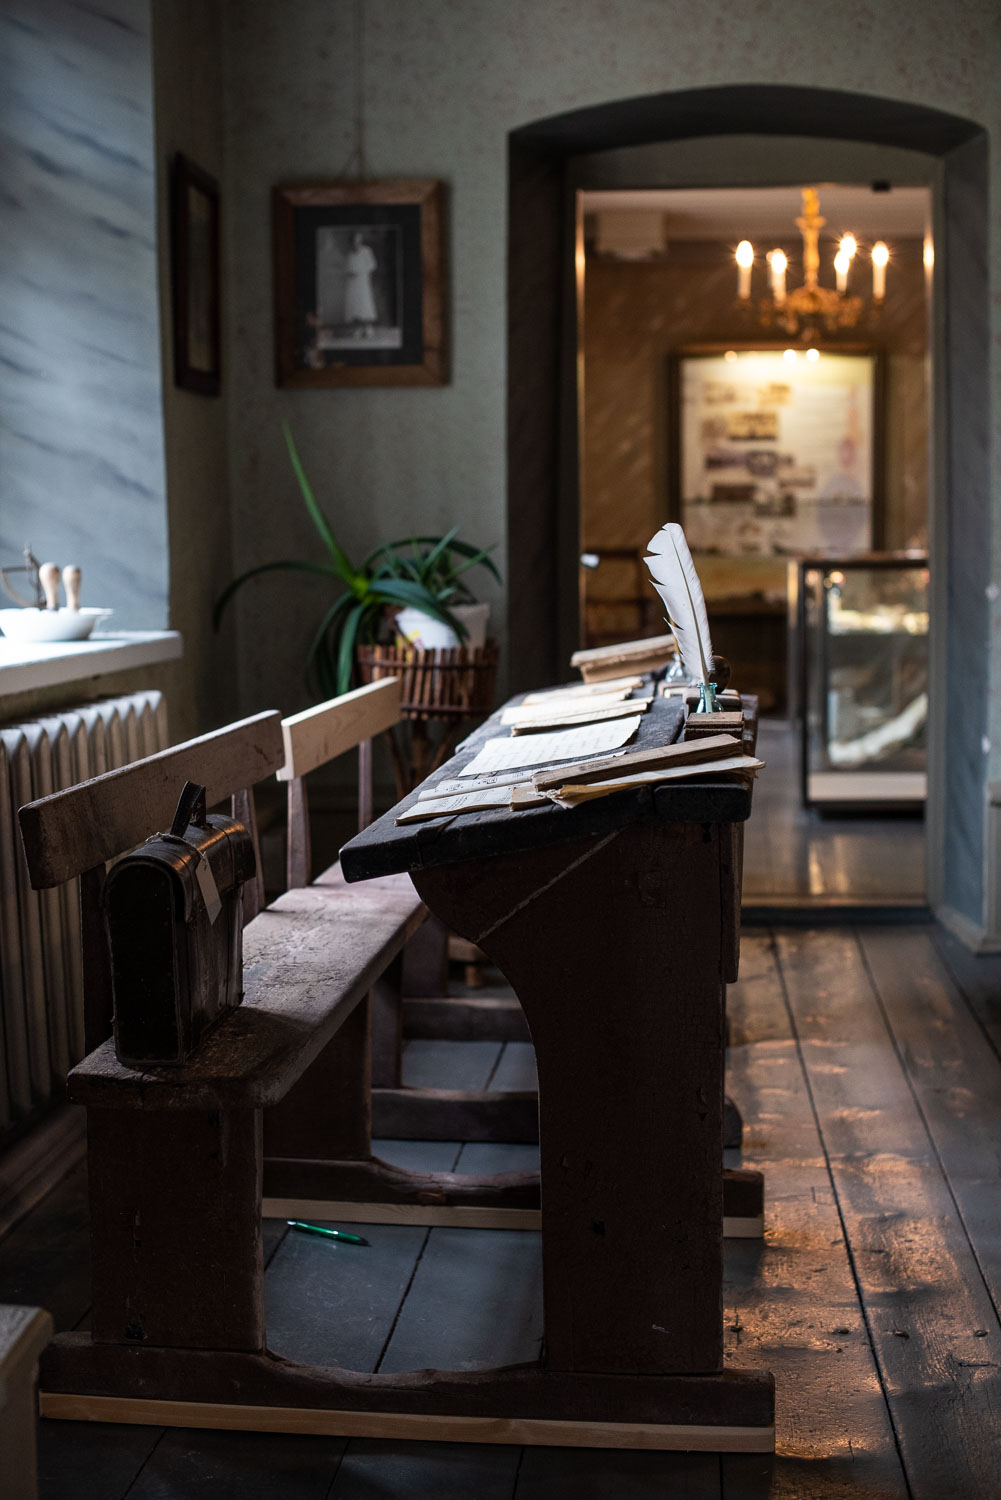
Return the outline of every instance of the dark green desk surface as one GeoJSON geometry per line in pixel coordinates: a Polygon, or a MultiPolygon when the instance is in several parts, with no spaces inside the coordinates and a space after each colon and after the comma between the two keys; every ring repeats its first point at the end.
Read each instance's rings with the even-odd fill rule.
{"type": "MultiPolygon", "coordinates": [[[[421,788],[455,778],[488,738],[501,732],[500,709],[466,740],[456,754],[409,796],[343,847],[340,857],[345,881],[354,882],[382,875],[510,854],[587,837],[600,837],[621,827],[653,816],[667,821],[693,823],[743,822],[750,815],[751,788],[726,780],[654,784],[624,790],[568,809],[552,805],[514,811],[502,808],[426,822],[396,825],[397,813],[415,803],[421,788]]],[[[655,698],[626,750],[648,749],[675,742],[682,732],[682,707],[671,699],[655,698]]],[[[512,705],[521,701],[521,695],[511,700],[512,705]]]]}

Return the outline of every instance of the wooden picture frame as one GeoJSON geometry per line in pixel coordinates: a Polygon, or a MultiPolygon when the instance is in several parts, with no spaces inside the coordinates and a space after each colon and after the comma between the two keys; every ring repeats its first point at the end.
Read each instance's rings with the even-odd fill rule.
{"type": "Polygon", "coordinates": [[[443,184],[424,178],[377,182],[345,182],[280,185],[273,189],[276,379],[278,386],[307,388],[361,386],[441,385],[447,382],[444,317],[443,184]]]}
{"type": "Polygon", "coordinates": [[[884,530],[884,357],[870,346],[844,344],[819,350],[819,359],[808,361],[802,347],[788,360],[786,344],[696,346],[677,351],[670,356],[668,376],[668,514],[684,526],[693,552],[779,558],[806,552],[853,554],[881,548],[884,530]]]}
{"type": "Polygon", "coordinates": [[[219,396],[221,383],[220,199],[218,181],[178,152],[173,161],[171,181],[172,279],[173,319],[174,381],[177,386],[203,395],[219,396]]]}

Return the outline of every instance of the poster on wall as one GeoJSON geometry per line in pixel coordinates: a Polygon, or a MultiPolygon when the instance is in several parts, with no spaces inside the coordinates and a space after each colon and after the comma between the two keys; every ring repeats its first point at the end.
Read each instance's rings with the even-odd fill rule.
{"type": "Polygon", "coordinates": [[[680,355],[677,364],[677,462],[674,507],[693,551],[763,557],[814,553],[850,556],[873,549],[879,532],[875,487],[877,356],[873,354],[771,349],[731,350],[680,355]]]}
{"type": "Polygon", "coordinates": [[[442,238],[442,189],[439,181],[401,180],[369,183],[354,182],[279,186],[273,192],[277,384],[284,386],[328,387],[445,383],[442,238]]]}

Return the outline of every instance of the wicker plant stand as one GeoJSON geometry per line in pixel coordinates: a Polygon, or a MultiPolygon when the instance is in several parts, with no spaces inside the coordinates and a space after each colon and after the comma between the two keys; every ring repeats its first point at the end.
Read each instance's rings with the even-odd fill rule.
{"type": "Polygon", "coordinates": [[[408,731],[401,737],[396,729],[387,732],[393,758],[398,798],[405,795],[450,756],[468,722],[485,717],[493,710],[498,652],[497,643],[489,640],[482,649],[459,648],[427,650],[394,646],[358,646],[356,656],[361,681],[363,685],[392,675],[402,679],[402,712],[408,731]]]}

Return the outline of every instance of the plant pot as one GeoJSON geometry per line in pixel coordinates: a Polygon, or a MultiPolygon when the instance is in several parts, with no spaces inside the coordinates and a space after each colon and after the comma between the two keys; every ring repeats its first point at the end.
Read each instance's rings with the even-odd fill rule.
{"type": "Polygon", "coordinates": [[[470,650],[479,650],[484,647],[490,607],[489,602],[454,606],[450,612],[468,629],[467,639],[461,642],[452,628],[414,608],[402,608],[396,616],[395,625],[397,632],[409,645],[421,650],[453,649],[461,645],[470,650]]]}

